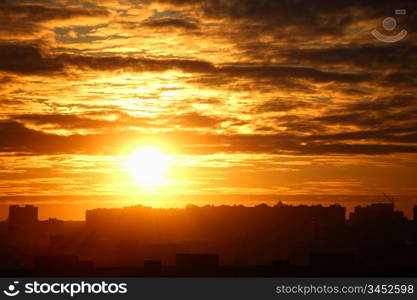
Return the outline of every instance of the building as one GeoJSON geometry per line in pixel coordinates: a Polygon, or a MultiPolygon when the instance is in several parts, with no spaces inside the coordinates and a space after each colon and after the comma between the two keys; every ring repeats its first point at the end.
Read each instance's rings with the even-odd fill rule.
{"type": "Polygon", "coordinates": [[[9,208],[9,214],[8,221],[9,231],[14,233],[32,231],[37,228],[38,222],[38,208],[32,205],[28,205],[20,207],[19,205],[10,205],[9,208]]]}
{"type": "Polygon", "coordinates": [[[386,244],[393,244],[404,243],[408,238],[409,227],[407,219],[405,217],[403,212],[394,210],[394,205],[391,203],[378,203],[363,207],[359,206],[355,208],[354,212],[350,214],[350,216],[348,224],[353,231],[354,237],[364,245],[369,245],[373,243],[386,244]]]}
{"type": "Polygon", "coordinates": [[[364,207],[356,206],[354,212],[350,214],[349,223],[354,226],[356,225],[361,226],[367,224],[380,225],[384,224],[388,224],[392,225],[402,223],[406,220],[404,216],[403,212],[394,210],[394,205],[391,203],[377,203],[364,207]]]}
{"type": "Polygon", "coordinates": [[[50,235],[57,234],[61,233],[64,229],[64,221],[56,219],[57,218],[49,218],[51,219],[40,221],[38,226],[40,231],[45,234],[50,235]]]}

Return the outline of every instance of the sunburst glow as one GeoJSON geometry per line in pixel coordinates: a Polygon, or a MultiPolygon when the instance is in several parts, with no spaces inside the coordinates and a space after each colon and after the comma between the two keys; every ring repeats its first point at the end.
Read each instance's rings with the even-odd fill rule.
{"type": "Polygon", "coordinates": [[[168,183],[167,179],[165,178],[167,170],[170,164],[170,157],[164,154],[158,149],[152,146],[148,146],[137,149],[133,154],[131,154],[128,158],[126,162],[127,168],[139,185],[148,186],[159,186],[164,185],[168,183]]]}

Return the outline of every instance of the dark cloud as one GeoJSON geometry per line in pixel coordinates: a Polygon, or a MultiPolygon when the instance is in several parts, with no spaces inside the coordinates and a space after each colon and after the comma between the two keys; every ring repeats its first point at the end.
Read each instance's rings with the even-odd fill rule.
{"type": "Polygon", "coordinates": [[[256,108],[255,112],[261,113],[274,112],[287,112],[297,108],[309,106],[309,104],[305,102],[288,99],[278,99],[269,101],[263,103],[256,108]]]}
{"type": "Polygon", "coordinates": [[[111,15],[107,10],[100,8],[69,7],[57,7],[45,6],[38,4],[13,4],[13,2],[0,4],[0,20],[9,20],[16,23],[36,24],[51,21],[69,20],[80,17],[87,18],[107,17],[111,15]]]}
{"type": "Polygon", "coordinates": [[[401,0],[397,1],[387,0],[343,1],[345,0],[318,0],[314,1],[306,0],[285,0],[281,1],[271,0],[232,0],[228,1],[210,0],[145,0],[144,3],[151,3],[155,2],[170,5],[175,8],[194,9],[206,17],[216,19],[239,21],[244,24],[255,25],[262,25],[264,31],[274,31],[285,35],[287,30],[297,29],[298,35],[322,36],[327,35],[333,35],[343,36],[349,25],[359,22],[391,15],[394,10],[399,7],[407,9],[408,14],[407,18],[409,25],[415,24],[415,11],[416,5],[414,0],[401,0]]]}
{"type": "Polygon", "coordinates": [[[286,132],[290,132],[294,134],[305,134],[307,133],[311,135],[322,133],[327,131],[325,127],[321,124],[317,122],[311,121],[307,118],[306,118],[299,117],[291,121],[284,122],[282,123],[278,121],[277,123],[280,127],[284,127],[286,128],[286,132]]]}
{"type": "Polygon", "coordinates": [[[409,145],[406,146],[402,145],[397,145],[371,144],[373,143],[361,144],[332,143],[328,144],[319,144],[307,145],[305,153],[312,154],[356,154],[379,155],[395,153],[417,153],[417,146],[409,145]]]}
{"type": "Polygon", "coordinates": [[[56,3],[43,1],[33,4],[23,3],[19,1],[6,1],[0,1],[0,35],[1,39],[16,40],[37,40],[41,39],[49,42],[54,41],[55,34],[51,27],[77,26],[90,26],[99,24],[108,21],[111,14],[107,9],[100,8],[65,6],[60,5],[56,6],[56,3]]]}
{"type": "Polygon", "coordinates": [[[169,59],[157,59],[134,57],[114,56],[104,57],[68,54],[61,54],[54,57],[54,60],[65,66],[70,66],[77,67],[81,69],[88,69],[104,71],[112,71],[123,70],[137,72],[161,72],[175,69],[191,73],[200,73],[209,72],[215,68],[211,63],[203,61],[195,60],[169,59]]]}
{"type": "Polygon", "coordinates": [[[196,112],[190,112],[174,116],[168,116],[169,121],[167,122],[169,123],[181,126],[181,127],[198,128],[213,128],[225,121],[229,119],[224,119],[216,116],[212,116],[202,115],[196,112]]]}
{"type": "Polygon", "coordinates": [[[20,74],[52,74],[65,71],[69,67],[73,67],[81,69],[88,69],[104,71],[113,71],[122,70],[140,72],[157,72],[175,69],[190,73],[201,72],[209,72],[215,69],[213,65],[207,62],[192,60],[168,59],[159,59],[141,58],[118,56],[105,57],[80,55],[74,54],[61,54],[53,55],[47,53],[36,44],[20,44],[4,43],[0,45],[0,71],[3,71],[20,74]]]}
{"type": "MultiPolygon", "coordinates": [[[[318,140],[323,141],[331,141],[364,140],[378,140],[385,143],[399,142],[406,143],[417,143],[416,135],[417,131],[417,124],[414,124],[410,126],[400,126],[392,128],[388,128],[379,130],[366,130],[354,131],[339,133],[331,133],[316,135],[309,136],[306,140],[314,141],[318,140]]],[[[388,146],[397,146],[392,144],[385,144],[388,146]]]]}
{"type": "Polygon", "coordinates": [[[381,45],[361,46],[337,47],[314,49],[297,49],[287,50],[280,53],[287,61],[287,63],[299,63],[326,66],[353,66],[357,68],[364,68],[369,70],[378,69],[396,69],[405,71],[409,69],[416,71],[415,67],[417,64],[417,46],[402,43],[394,45],[381,45]]]}
{"type": "Polygon", "coordinates": [[[313,119],[322,123],[335,125],[336,124],[350,125],[363,126],[377,126],[381,125],[381,119],[377,116],[369,114],[363,113],[349,113],[343,114],[329,115],[313,119]]]}
{"type": "Polygon", "coordinates": [[[156,2],[171,5],[177,9],[187,10],[192,9],[206,17],[220,20],[226,24],[232,24],[238,28],[228,37],[243,53],[244,57],[255,59],[262,62],[279,61],[284,61],[291,64],[305,64],[317,66],[335,66],[354,67],[367,70],[382,69],[408,69],[416,65],[415,32],[417,28],[417,3],[412,0],[402,0],[398,1],[386,0],[345,1],[321,0],[312,1],[308,0],[286,0],[282,1],[268,0],[259,1],[255,0],[232,0],[228,1],[210,0],[206,1],[194,0],[148,0],[147,2],[156,2]],[[394,11],[398,6],[407,10],[407,16],[397,17],[401,27],[407,29],[410,33],[405,40],[394,45],[386,45],[373,39],[369,32],[387,16],[392,16],[394,11]],[[322,40],[330,36],[335,39],[334,43],[330,40],[322,40]],[[272,39],[265,40],[265,35],[272,39]],[[311,43],[311,48],[304,47],[311,43]]]}
{"type": "Polygon", "coordinates": [[[171,114],[167,115],[160,115],[159,118],[143,117],[136,117],[120,111],[103,111],[98,113],[86,113],[81,115],[65,114],[30,114],[14,115],[13,120],[23,124],[35,125],[52,129],[64,129],[68,130],[83,129],[99,130],[100,132],[112,130],[126,130],[133,127],[150,129],[155,128],[179,126],[182,128],[213,128],[221,124],[222,122],[235,120],[230,118],[222,118],[215,116],[211,116],[203,115],[197,112],[188,112],[175,115],[171,114]]]}
{"type": "Polygon", "coordinates": [[[34,45],[4,43],[0,45],[0,71],[4,71],[19,74],[52,74],[63,70],[63,67],[61,63],[44,55],[39,47],[34,45]]]}
{"type": "Polygon", "coordinates": [[[45,153],[58,152],[66,148],[71,149],[71,143],[64,143],[65,138],[47,134],[26,128],[21,124],[14,122],[0,122],[0,152],[17,152],[40,153],[45,153]]]}
{"type": "Polygon", "coordinates": [[[391,72],[379,80],[379,84],[383,86],[390,86],[396,88],[407,89],[414,90],[417,85],[417,70],[416,68],[413,70],[400,69],[397,71],[391,72]]]}
{"type": "MultiPolygon", "coordinates": [[[[197,154],[219,152],[234,153],[238,152],[257,153],[286,153],[290,152],[294,154],[381,154],[398,153],[417,153],[417,146],[412,144],[408,145],[371,143],[342,143],[343,139],[363,139],[380,138],[388,141],[390,137],[399,138],[394,134],[402,133],[401,129],[382,132],[361,132],[341,134],[325,135],[298,136],[290,134],[282,134],[264,135],[256,134],[224,135],[202,134],[180,131],[174,131],[150,135],[131,131],[103,134],[77,135],[63,136],[48,134],[30,129],[16,122],[1,122],[0,127],[0,152],[19,152],[40,154],[71,153],[97,154],[102,153],[114,154],[120,151],[120,145],[133,140],[138,142],[151,138],[166,142],[174,146],[179,153],[197,154]]],[[[415,143],[417,135],[415,131],[397,140],[404,142],[415,143]]]]}
{"type": "Polygon", "coordinates": [[[397,127],[401,125],[404,127],[404,134],[407,128],[406,124],[412,123],[417,117],[417,99],[415,96],[407,95],[394,95],[392,96],[382,97],[367,101],[362,101],[343,106],[339,109],[328,111],[325,115],[312,119],[311,121],[329,125],[353,125],[362,128],[376,128],[380,129],[397,127]]]}
{"type": "Polygon", "coordinates": [[[0,85],[7,84],[13,81],[12,77],[8,76],[4,76],[0,78],[0,85]]]}
{"type": "Polygon", "coordinates": [[[346,83],[357,83],[367,81],[372,79],[372,75],[368,73],[342,73],[327,71],[322,71],[318,69],[303,67],[269,66],[234,66],[216,67],[210,62],[195,60],[169,59],[157,59],[138,57],[112,56],[92,56],[73,54],[56,54],[58,55],[47,54],[35,45],[9,44],[0,44],[0,70],[21,74],[43,74],[60,72],[64,71],[69,67],[74,67],[82,70],[87,69],[103,71],[116,71],[151,72],[161,72],[175,69],[190,73],[201,73],[224,76],[231,78],[235,77],[257,79],[280,80],[283,84],[294,79],[305,80],[317,83],[337,82],[346,83]]]}
{"type": "Polygon", "coordinates": [[[175,18],[164,18],[160,19],[155,19],[149,20],[143,23],[142,26],[150,28],[159,29],[179,29],[189,31],[194,31],[199,29],[200,28],[196,23],[188,21],[183,19],[175,18]]]}
{"type": "Polygon", "coordinates": [[[0,17],[0,36],[4,39],[22,39],[26,38],[30,39],[37,38],[47,33],[47,30],[43,27],[31,24],[14,23],[8,20],[2,20],[0,17]]]}
{"type": "Polygon", "coordinates": [[[402,109],[408,107],[417,107],[417,97],[412,95],[393,95],[391,96],[381,97],[368,101],[357,102],[346,107],[347,109],[355,111],[366,111],[364,112],[373,111],[386,111],[396,109],[402,109]]]}
{"type": "Polygon", "coordinates": [[[17,115],[13,116],[14,120],[27,124],[42,126],[48,126],[49,128],[70,130],[75,129],[99,129],[103,130],[108,129],[121,129],[131,127],[148,127],[152,124],[153,118],[144,118],[134,117],[121,112],[102,112],[96,116],[93,114],[75,115],[55,114],[31,114],[17,115]],[[113,121],[104,119],[107,116],[113,116],[117,119],[113,121]],[[97,119],[97,116],[101,116],[103,119],[97,119]]]}
{"type": "Polygon", "coordinates": [[[372,80],[372,75],[368,73],[343,73],[327,71],[322,71],[317,69],[306,67],[297,67],[275,66],[255,66],[251,67],[233,66],[221,68],[218,71],[232,77],[259,78],[286,79],[291,78],[308,80],[317,83],[335,82],[350,83],[357,83],[372,80]]]}
{"type": "Polygon", "coordinates": [[[347,95],[354,96],[366,96],[372,94],[372,91],[367,90],[360,87],[359,86],[347,87],[333,86],[335,87],[330,86],[329,88],[328,86],[329,91],[333,91],[347,95]]]}

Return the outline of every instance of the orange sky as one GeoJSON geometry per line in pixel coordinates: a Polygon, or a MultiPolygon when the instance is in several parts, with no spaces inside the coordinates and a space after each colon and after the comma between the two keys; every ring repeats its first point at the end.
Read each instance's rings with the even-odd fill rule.
{"type": "Polygon", "coordinates": [[[360,5],[353,1],[290,1],[218,0],[70,1],[62,0],[22,1],[12,0],[0,4],[0,155],[0,197],[25,196],[139,195],[144,193],[173,194],[318,195],[379,195],[383,192],[398,195],[416,195],[417,161],[417,79],[416,12],[415,1],[365,1],[360,5]],[[170,161],[165,184],[151,187],[139,184],[127,167],[130,153],[148,145],[159,149],[170,161]],[[399,30],[405,27],[409,33],[405,39],[395,44],[385,44],[375,39],[369,32],[375,28],[381,29],[382,19],[392,16],[395,8],[407,9],[407,16],[396,16],[399,30]]]}

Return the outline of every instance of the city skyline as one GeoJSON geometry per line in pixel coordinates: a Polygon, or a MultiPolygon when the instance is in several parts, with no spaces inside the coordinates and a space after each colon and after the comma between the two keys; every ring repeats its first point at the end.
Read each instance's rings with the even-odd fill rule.
{"type": "Polygon", "coordinates": [[[287,205],[305,205],[309,206],[314,205],[330,206],[336,204],[346,207],[346,215],[354,211],[355,207],[360,206],[366,206],[378,203],[391,203],[390,198],[394,199],[396,209],[403,212],[408,219],[413,219],[413,209],[417,202],[416,196],[403,196],[399,197],[390,195],[349,196],[343,195],[289,195],[285,196],[269,195],[161,195],[149,194],[139,196],[135,195],[131,196],[122,195],[90,196],[75,198],[73,196],[25,197],[7,197],[3,198],[4,203],[0,207],[0,222],[7,220],[9,205],[32,205],[40,207],[39,220],[46,220],[50,218],[56,218],[69,221],[80,221],[84,219],[86,210],[98,208],[118,208],[129,207],[139,205],[153,207],[159,209],[179,209],[184,208],[189,205],[203,206],[242,205],[248,207],[254,207],[260,205],[266,205],[273,206],[277,203],[281,202],[287,205]]]}
{"type": "Polygon", "coordinates": [[[38,220],[39,208],[31,205],[23,206],[9,205],[9,216],[7,222],[0,222],[0,240],[3,245],[0,257],[0,276],[65,276],[79,277],[84,276],[105,277],[109,276],[134,277],[275,277],[290,276],[295,277],[312,276],[373,276],[382,277],[397,276],[414,277],[417,269],[416,242],[417,218],[417,206],[413,206],[413,216],[411,220],[404,217],[404,213],[395,209],[395,203],[376,203],[366,206],[358,206],[346,218],[346,208],[339,205],[324,206],[318,205],[287,205],[280,202],[272,206],[262,204],[254,207],[236,206],[189,206],[180,209],[137,206],[118,208],[98,208],[85,211],[85,221],[77,222],[52,219],[38,220]]]}
{"type": "Polygon", "coordinates": [[[403,199],[406,211],[417,201],[417,144],[417,19],[416,1],[353,1],[323,0],[317,1],[179,0],[5,0],[0,5],[0,173],[0,217],[9,203],[35,203],[66,219],[79,219],[81,209],[106,206],[113,207],[138,203],[158,207],[180,207],[190,203],[199,204],[202,198],[214,205],[225,203],[262,203],[264,198],[320,196],[329,198],[344,195],[354,202],[366,197],[379,197],[384,193],[403,199]],[[375,36],[375,30],[387,37],[406,32],[396,43],[388,43],[375,36]],[[217,199],[220,195],[234,200],[217,199]]]}

